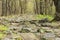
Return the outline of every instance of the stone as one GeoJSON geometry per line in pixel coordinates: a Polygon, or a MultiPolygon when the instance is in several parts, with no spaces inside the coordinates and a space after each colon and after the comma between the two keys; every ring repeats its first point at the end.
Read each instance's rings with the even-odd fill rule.
{"type": "Polygon", "coordinates": [[[55,34],[53,33],[45,33],[44,35],[43,33],[43,38],[46,38],[48,40],[54,40],[55,36],[55,34]]]}
{"type": "Polygon", "coordinates": [[[60,38],[55,38],[55,40],[60,40],[60,38]]]}

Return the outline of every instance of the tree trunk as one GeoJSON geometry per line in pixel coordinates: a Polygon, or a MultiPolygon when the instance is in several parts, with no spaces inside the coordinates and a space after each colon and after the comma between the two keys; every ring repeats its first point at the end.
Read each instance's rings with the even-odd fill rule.
{"type": "Polygon", "coordinates": [[[55,18],[52,20],[59,21],[60,21],[60,0],[53,0],[54,2],[55,7],[56,9],[55,18]]]}

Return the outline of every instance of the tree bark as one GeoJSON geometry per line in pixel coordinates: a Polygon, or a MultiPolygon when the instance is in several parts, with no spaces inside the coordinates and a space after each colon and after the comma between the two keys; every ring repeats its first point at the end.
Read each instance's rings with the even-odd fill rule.
{"type": "Polygon", "coordinates": [[[56,7],[55,18],[54,17],[53,22],[55,20],[56,21],[60,21],[60,0],[52,0],[54,1],[55,9],[56,7]]]}

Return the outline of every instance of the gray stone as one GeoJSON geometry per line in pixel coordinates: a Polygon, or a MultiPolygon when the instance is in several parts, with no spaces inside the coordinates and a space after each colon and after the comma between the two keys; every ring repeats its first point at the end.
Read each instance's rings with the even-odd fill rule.
{"type": "Polygon", "coordinates": [[[53,33],[46,33],[42,36],[45,38],[54,38],[55,36],[55,34],[53,33]]]}
{"type": "Polygon", "coordinates": [[[55,40],[60,40],[60,38],[55,38],[55,40]]]}

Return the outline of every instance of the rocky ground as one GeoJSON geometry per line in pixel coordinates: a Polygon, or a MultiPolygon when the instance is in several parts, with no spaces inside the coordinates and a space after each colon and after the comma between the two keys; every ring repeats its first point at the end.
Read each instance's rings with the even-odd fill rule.
{"type": "Polygon", "coordinates": [[[50,21],[43,19],[45,20],[25,20],[20,17],[18,18],[19,17],[8,18],[2,17],[4,18],[0,18],[0,25],[3,25],[7,27],[8,28],[5,32],[5,30],[0,30],[0,32],[6,35],[7,36],[5,36],[2,38],[0,38],[2,40],[60,40],[60,23],[58,22],[48,22],[50,21]]]}

